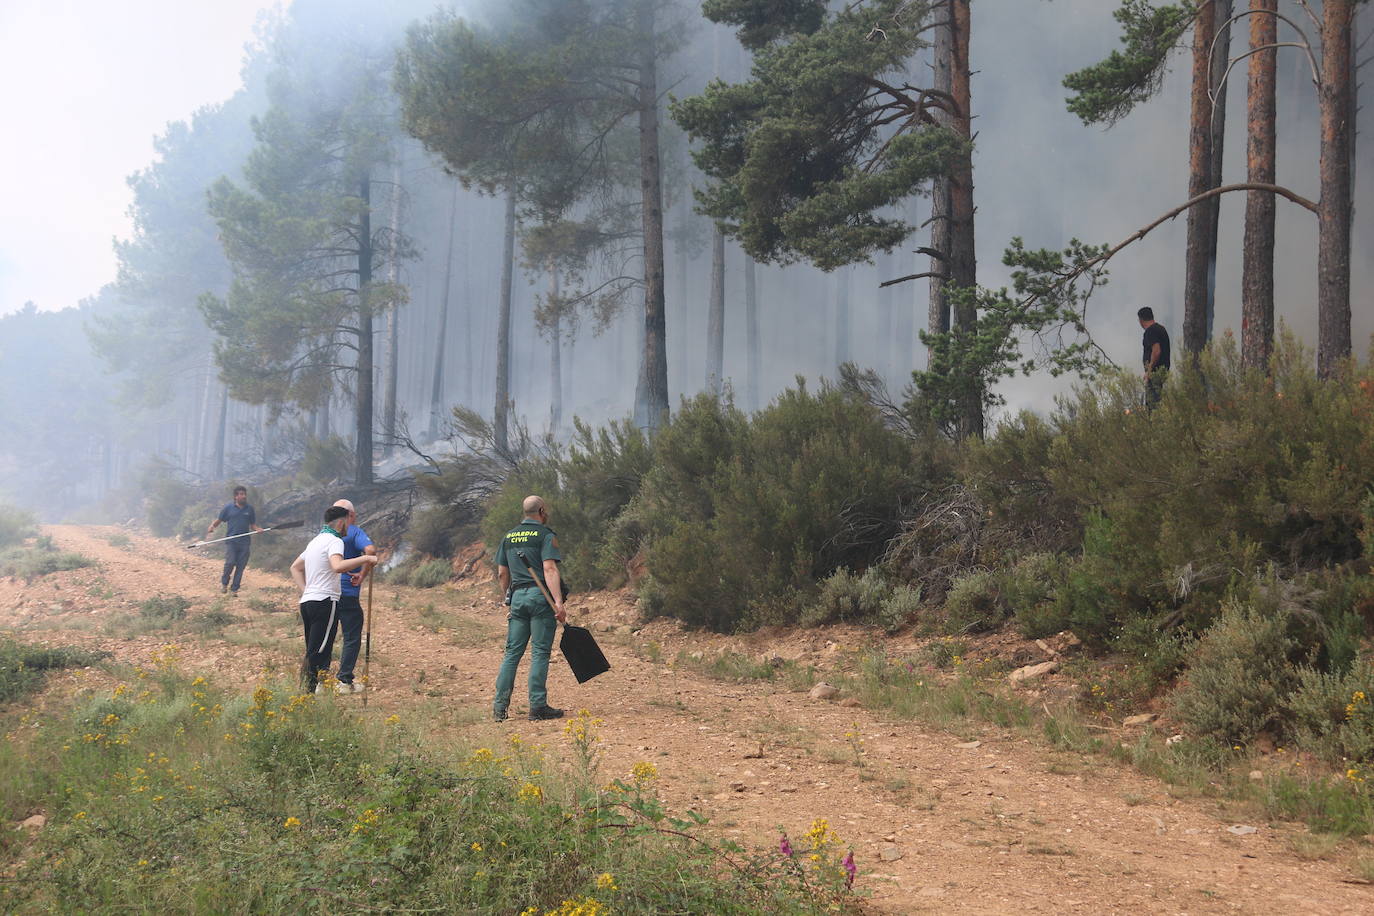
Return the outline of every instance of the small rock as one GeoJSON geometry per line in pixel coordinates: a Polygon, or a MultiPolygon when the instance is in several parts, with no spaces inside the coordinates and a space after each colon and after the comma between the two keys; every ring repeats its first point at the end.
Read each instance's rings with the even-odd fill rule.
{"type": "Polygon", "coordinates": [[[893,862],[901,859],[904,856],[900,849],[893,845],[885,845],[880,852],[880,859],[885,862],[893,862]]]}
{"type": "Polygon", "coordinates": [[[756,751],[747,752],[743,754],[743,759],[762,759],[764,756],[764,749],[762,744],[760,744],[756,751]]]}
{"type": "Polygon", "coordinates": [[[1061,665],[1057,660],[1018,668],[1009,675],[1009,681],[1014,684],[1022,683],[1057,671],[1061,665]]]}
{"type": "Polygon", "coordinates": [[[1175,735],[1168,737],[1165,742],[1166,746],[1173,746],[1183,741],[1184,736],[1181,734],[1175,734],[1175,735]]]}
{"type": "Polygon", "coordinates": [[[820,699],[825,700],[832,699],[840,694],[840,689],[824,682],[815,685],[809,692],[809,696],[814,699],[820,699]]]}
{"type": "Polygon", "coordinates": [[[845,708],[860,708],[862,705],[861,701],[856,698],[850,697],[840,701],[838,705],[845,708]]]}
{"type": "Polygon", "coordinates": [[[745,783],[741,782],[732,782],[730,785],[731,790],[738,793],[746,791],[747,787],[745,783]]]}
{"type": "Polygon", "coordinates": [[[1146,725],[1153,721],[1157,718],[1157,714],[1151,713],[1127,716],[1123,721],[1122,725],[1128,728],[1146,725]]]}
{"type": "Polygon", "coordinates": [[[945,893],[944,888],[935,886],[927,886],[917,893],[922,897],[942,897],[945,893]]]}
{"type": "Polygon", "coordinates": [[[1262,782],[1264,779],[1264,773],[1260,770],[1252,770],[1249,774],[1249,780],[1257,782],[1262,782]]]}
{"type": "Polygon", "coordinates": [[[956,744],[955,747],[961,749],[973,749],[978,747],[982,744],[980,740],[972,740],[972,741],[956,744]]]}
{"type": "Polygon", "coordinates": [[[1036,639],[1035,643],[1044,653],[1052,658],[1057,656],[1058,652],[1042,639],[1036,639]]]}
{"type": "Polygon", "coordinates": [[[618,635],[623,635],[627,636],[633,634],[633,628],[627,624],[622,624],[617,626],[616,625],[614,632],[618,635]]]}
{"type": "Polygon", "coordinates": [[[22,821],[19,825],[19,829],[42,829],[46,824],[46,817],[41,814],[35,814],[22,821]]]}
{"type": "Polygon", "coordinates": [[[1250,825],[1234,825],[1227,828],[1227,832],[1237,836],[1245,836],[1254,834],[1258,832],[1258,828],[1250,825]]]}
{"type": "Polygon", "coordinates": [[[895,843],[896,839],[896,834],[890,834],[883,837],[884,841],[890,843],[895,843]]]}

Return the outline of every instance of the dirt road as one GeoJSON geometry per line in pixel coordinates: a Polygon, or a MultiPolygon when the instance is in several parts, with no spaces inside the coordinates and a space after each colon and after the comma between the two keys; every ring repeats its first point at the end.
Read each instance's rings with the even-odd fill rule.
{"type": "MultiPolygon", "coordinates": [[[[820,816],[854,849],[863,887],[879,911],[894,913],[1374,913],[1374,887],[1352,882],[1351,871],[1334,861],[1305,861],[1292,850],[1303,826],[1254,822],[1259,832],[1237,837],[1225,829],[1235,824],[1211,801],[1173,798],[1163,784],[1094,758],[1069,755],[989,726],[956,735],[795,692],[770,682],[724,683],[672,664],[681,650],[710,652],[728,644],[757,654],[765,647],[679,631],[660,622],[632,634],[633,604],[624,594],[574,598],[574,621],[596,624],[614,670],[580,687],[557,657],[549,681],[551,703],[596,714],[607,775],[624,774],[637,759],[655,762],[670,806],[704,811],[715,829],[747,843],[773,844],[780,829],[799,836],[820,816]]],[[[249,568],[242,596],[232,602],[218,596],[219,555],[110,528],[55,526],[48,529],[60,547],[96,558],[100,565],[25,583],[0,579],[0,628],[16,630],[28,642],[98,645],[129,663],[146,664],[166,635],[124,636],[109,623],[154,595],[181,595],[192,601],[192,622],[221,601],[238,620],[194,636],[178,635],[186,669],[250,688],[267,670],[293,671],[300,652],[294,594],[283,574],[249,568]]],[[[369,716],[424,712],[469,740],[495,743],[512,731],[557,751],[568,741],[558,723],[527,723],[520,705],[506,724],[489,722],[490,693],[502,646],[503,609],[490,586],[420,590],[377,586],[369,716]]],[[[798,636],[819,646],[854,635],[833,633],[798,636]]]]}

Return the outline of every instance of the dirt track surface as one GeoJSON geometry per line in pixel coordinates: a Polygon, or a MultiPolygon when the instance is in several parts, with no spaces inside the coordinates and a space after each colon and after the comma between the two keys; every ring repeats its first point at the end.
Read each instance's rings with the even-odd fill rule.
{"type": "MultiPolygon", "coordinates": [[[[776,646],[680,632],[660,621],[631,635],[634,606],[625,594],[599,594],[572,599],[573,622],[596,624],[614,670],[580,687],[555,653],[549,681],[550,703],[597,715],[606,775],[625,774],[636,760],[653,761],[661,773],[662,793],[673,809],[695,808],[710,816],[713,829],[751,845],[776,844],[779,827],[796,837],[822,816],[855,852],[860,883],[877,911],[888,913],[1374,913],[1374,890],[1334,861],[1302,861],[1291,849],[1301,825],[1265,824],[1253,835],[1233,837],[1218,805],[1198,799],[1173,799],[1163,784],[1097,759],[1063,754],[1015,734],[973,724],[957,735],[823,700],[769,682],[723,683],[671,664],[681,650],[710,652],[726,646],[757,655],[776,646]],[[862,766],[857,765],[850,731],[862,735],[862,766]]],[[[493,744],[513,732],[557,752],[568,743],[560,724],[524,721],[523,666],[508,723],[489,721],[491,691],[502,648],[505,615],[492,585],[421,590],[376,586],[369,716],[405,715],[419,707],[465,740],[493,744]]],[[[0,579],[0,627],[29,642],[105,648],[125,663],[145,665],[167,635],[126,636],[107,632],[109,622],[156,594],[190,598],[193,621],[219,599],[217,549],[190,551],[170,541],[124,532],[133,542],[119,548],[121,529],[57,526],[47,529],[60,547],[98,559],[99,567],[52,575],[31,583],[0,579]]],[[[301,651],[294,593],[284,573],[249,568],[241,597],[226,605],[239,619],[218,636],[177,635],[186,669],[249,688],[268,671],[293,672],[301,651]]],[[[785,650],[839,659],[833,643],[859,638],[851,631],[794,636],[785,650]]]]}

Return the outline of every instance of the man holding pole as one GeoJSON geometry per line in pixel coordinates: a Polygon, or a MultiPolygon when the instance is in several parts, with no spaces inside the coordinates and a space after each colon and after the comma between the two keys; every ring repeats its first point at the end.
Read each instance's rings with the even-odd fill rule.
{"type": "MultiPolygon", "coordinates": [[[[361,583],[371,574],[372,566],[365,566],[354,572],[341,574],[341,595],[338,608],[338,623],[342,638],[342,645],[336,689],[339,694],[363,693],[367,685],[354,682],[354,671],[361,645],[364,614],[361,602],[361,583]]],[[[366,532],[358,525],[355,507],[349,500],[340,499],[333,505],[347,510],[347,527],[343,537],[344,559],[349,560],[362,556],[375,556],[377,551],[366,532]]]]}
{"type": "Polygon", "coordinates": [[[227,524],[227,536],[234,539],[225,541],[225,561],[221,581],[221,591],[230,593],[236,597],[241,585],[242,576],[250,556],[250,538],[246,536],[250,531],[261,532],[262,528],[256,524],[255,510],[247,503],[247,488],[239,484],[233,491],[233,501],[225,506],[206,531],[208,539],[222,521],[227,524]]]}
{"type": "Polygon", "coordinates": [[[530,721],[537,721],[561,718],[565,712],[548,705],[546,683],[550,655],[558,623],[566,622],[558,562],[561,558],[555,533],[547,525],[548,513],[542,498],[531,495],[523,501],[523,521],[503,537],[496,558],[501,587],[510,597],[506,651],[498,674],[492,717],[499,722],[506,719],[517,670],[527,644],[532,645],[528,681],[530,721]]]}

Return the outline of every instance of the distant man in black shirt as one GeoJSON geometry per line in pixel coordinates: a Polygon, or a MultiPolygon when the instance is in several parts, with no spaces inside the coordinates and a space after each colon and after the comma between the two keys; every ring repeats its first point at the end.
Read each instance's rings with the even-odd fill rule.
{"type": "Polygon", "coordinates": [[[1152,410],[1160,401],[1163,387],[1170,365],[1170,342],[1167,330],[1155,321],[1151,307],[1142,307],[1137,313],[1139,322],[1144,332],[1142,339],[1142,359],[1146,384],[1146,407],[1152,410]]]}

